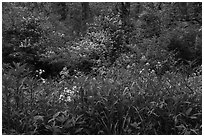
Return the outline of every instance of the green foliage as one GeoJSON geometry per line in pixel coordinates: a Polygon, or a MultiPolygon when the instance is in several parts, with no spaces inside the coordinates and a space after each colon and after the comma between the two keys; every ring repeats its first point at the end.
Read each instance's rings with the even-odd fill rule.
{"type": "Polygon", "coordinates": [[[198,3],[155,3],[130,3],[130,13],[127,17],[123,18],[121,6],[125,3],[86,3],[90,14],[85,22],[83,19],[81,3],[3,3],[3,28],[2,49],[3,53],[2,82],[2,134],[52,135],[174,135],[202,135],[202,47],[201,10],[202,4],[198,3]]]}
{"type": "MultiPolygon", "coordinates": [[[[18,88],[21,89],[21,97],[24,97],[22,101],[24,105],[20,112],[16,110],[13,110],[16,103],[11,94],[17,91],[18,85],[12,84],[9,85],[4,83],[3,93],[8,94],[9,100],[9,105],[3,104],[3,116],[5,112],[8,113],[8,107],[10,114],[3,118],[3,130],[6,134],[11,133],[11,129],[19,134],[104,134],[176,134],[201,134],[201,110],[202,106],[201,93],[201,77],[195,76],[186,80],[179,75],[174,73],[167,73],[160,80],[154,72],[150,72],[146,69],[141,70],[133,66],[128,69],[120,68],[113,68],[108,70],[106,76],[93,77],[82,75],[79,77],[72,80],[63,80],[59,83],[48,81],[41,82],[26,78],[20,78],[22,85],[18,88]],[[19,126],[13,126],[13,121],[25,121],[19,126]]],[[[5,74],[3,78],[10,78],[8,74],[5,74]]]]}

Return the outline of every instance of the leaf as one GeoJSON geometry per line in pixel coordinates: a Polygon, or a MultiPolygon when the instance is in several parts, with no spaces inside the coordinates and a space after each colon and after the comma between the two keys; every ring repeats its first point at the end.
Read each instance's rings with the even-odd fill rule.
{"type": "Polygon", "coordinates": [[[53,131],[53,134],[56,135],[61,133],[60,127],[58,126],[54,126],[52,127],[53,131]]]}
{"type": "Polygon", "coordinates": [[[195,135],[199,135],[198,134],[194,129],[190,129],[190,131],[194,133],[195,135]]]}
{"type": "Polygon", "coordinates": [[[191,133],[191,131],[186,130],[184,134],[185,135],[190,135],[191,133]]]}
{"type": "Polygon", "coordinates": [[[64,125],[64,128],[69,128],[75,126],[73,121],[75,120],[71,119],[69,121],[68,119],[64,125]]]}
{"type": "Polygon", "coordinates": [[[83,117],[83,113],[82,115],[79,115],[75,120],[77,123],[79,119],[83,117]]]}
{"type": "Polygon", "coordinates": [[[193,119],[197,119],[197,117],[196,116],[192,116],[189,118],[193,119]]]}
{"type": "Polygon", "coordinates": [[[99,132],[98,130],[98,135],[104,135],[105,134],[104,131],[100,130],[99,132]]]}
{"type": "Polygon", "coordinates": [[[52,122],[56,119],[53,118],[49,120],[48,123],[52,122]]]}
{"type": "Polygon", "coordinates": [[[44,119],[43,116],[38,115],[34,117],[34,122],[37,122],[42,121],[43,123],[44,119]]]}
{"type": "Polygon", "coordinates": [[[186,129],[186,127],[182,124],[178,126],[175,127],[180,131],[183,129],[186,129]]]}
{"type": "Polygon", "coordinates": [[[65,113],[63,112],[57,112],[53,117],[53,119],[59,121],[60,122],[64,122],[66,119],[65,113]]]}
{"type": "Polygon", "coordinates": [[[176,126],[178,122],[178,120],[177,115],[174,120],[175,124],[176,126]]]}
{"type": "Polygon", "coordinates": [[[133,127],[136,129],[137,129],[141,122],[138,123],[136,122],[132,123],[129,125],[133,127]]]}
{"type": "Polygon", "coordinates": [[[75,132],[75,134],[82,132],[83,128],[78,128],[75,132]]]}
{"type": "Polygon", "coordinates": [[[187,117],[190,113],[191,113],[192,109],[193,108],[189,108],[186,112],[187,117]]]}

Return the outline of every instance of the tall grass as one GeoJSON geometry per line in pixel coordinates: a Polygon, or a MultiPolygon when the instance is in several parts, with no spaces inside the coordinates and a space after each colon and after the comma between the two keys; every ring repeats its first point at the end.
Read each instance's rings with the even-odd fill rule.
{"type": "Polygon", "coordinates": [[[19,66],[18,69],[9,69],[3,73],[3,106],[2,110],[3,116],[2,122],[3,134],[81,134],[96,135],[100,134],[107,135],[129,135],[133,134],[144,135],[155,134],[164,135],[177,134],[182,135],[187,134],[202,134],[202,80],[201,76],[194,76],[187,78],[178,73],[170,72],[165,73],[162,77],[158,77],[154,71],[150,71],[139,66],[133,66],[126,68],[113,67],[94,77],[91,75],[81,75],[72,79],[62,79],[58,82],[50,80],[41,81],[25,76],[18,77],[13,74],[20,74],[23,66],[19,66]]]}

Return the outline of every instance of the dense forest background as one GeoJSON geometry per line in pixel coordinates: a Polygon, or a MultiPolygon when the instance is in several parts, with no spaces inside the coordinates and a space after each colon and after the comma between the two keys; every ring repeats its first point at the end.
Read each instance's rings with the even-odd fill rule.
{"type": "Polygon", "coordinates": [[[184,2],[180,3],[170,2],[166,3],[136,2],[106,2],[57,2],[53,3],[41,2],[7,3],[3,2],[2,7],[2,128],[2,134],[35,134],[39,135],[46,134],[87,134],[92,135],[103,134],[107,135],[114,134],[120,135],[143,134],[202,134],[202,3],[194,2],[184,2]]]}

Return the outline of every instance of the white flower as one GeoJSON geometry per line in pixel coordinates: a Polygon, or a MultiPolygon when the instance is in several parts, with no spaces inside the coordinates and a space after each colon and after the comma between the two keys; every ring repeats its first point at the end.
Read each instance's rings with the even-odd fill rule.
{"type": "Polygon", "coordinates": [[[129,65],[127,65],[127,69],[128,69],[132,66],[129,65]]]}
{"type": "Polygon", "coordinates": [[[139,73],[141,74],[144,70],[144,67],[139,73]]]}
{"type": "Polygon", "coordinates": [[[61,94],[59,98],[59,100],[63,100],[64,95],[61,94]]]}
{"type": "Polygon", "coordinates": [[[146,58],[145,55],[143,55],[140,60],[142,62],[148,61],[147,60],[146,58]]]}
{"type": "Polygon", "coordinates": [[[149,66],[150,64],[148,62],[144,65],[149,66]]]}
{"type": "Polygon", "coordinates": [[[77,86],[73,86],[72,89],[72,90],[76,91],[77,90],[77,86]]]}
{"type": "Polygon", "coordinates": [[[66,100],[66,101],[70,102],[71,100],[71,96],[68,96],[66,100]]]}
{"type": "Polygon", "coordinates": [[[155,70],[153,69],[152,68],[151,73],[155,73],[155,70]]]}

